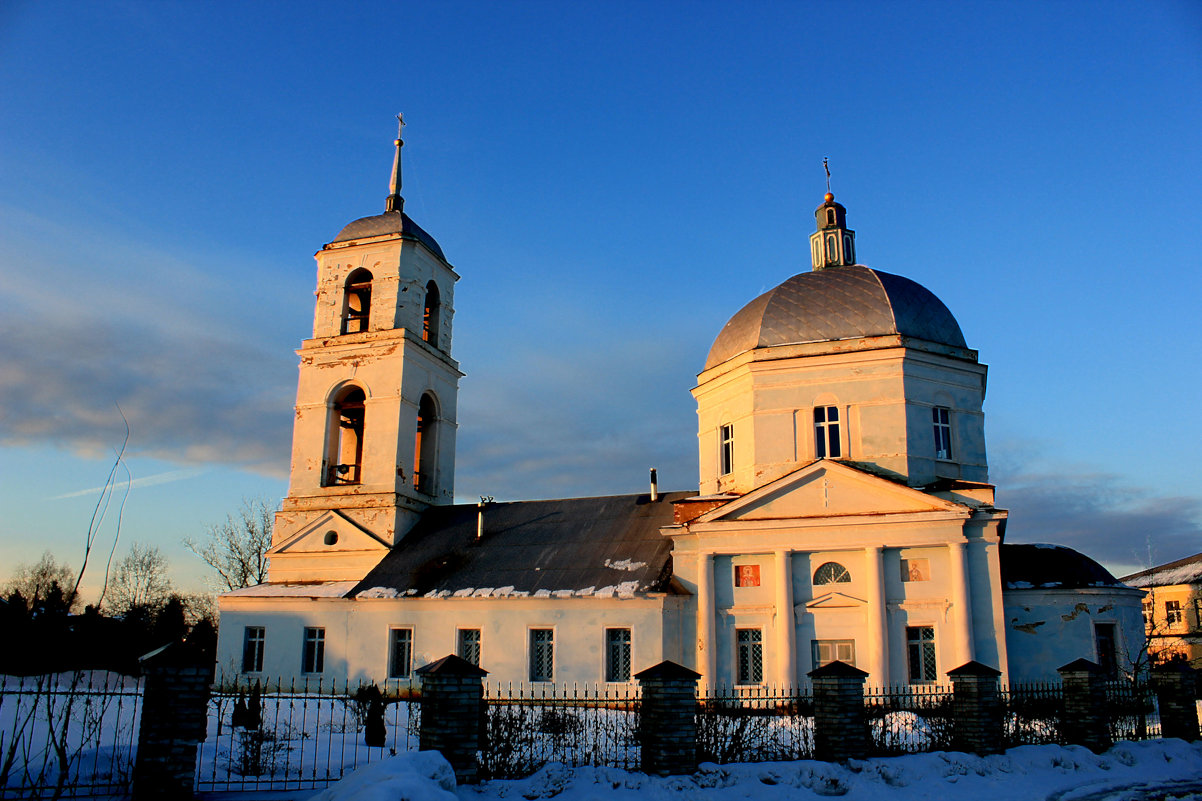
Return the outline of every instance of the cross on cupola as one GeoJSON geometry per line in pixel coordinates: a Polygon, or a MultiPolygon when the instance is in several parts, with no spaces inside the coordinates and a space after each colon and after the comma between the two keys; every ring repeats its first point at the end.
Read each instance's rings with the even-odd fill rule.
{"type": "Polygon", "coordinates": [[[830,172],[825,158],[824,165],[826,169],[828,190],[824,197],[824,201],[815,211],[817,231],[810,236],[813,271],[829,267],[855,265],[855,232],[846,227],[846,208],[834,200],[834,196],[830,189],[830,172]]]}

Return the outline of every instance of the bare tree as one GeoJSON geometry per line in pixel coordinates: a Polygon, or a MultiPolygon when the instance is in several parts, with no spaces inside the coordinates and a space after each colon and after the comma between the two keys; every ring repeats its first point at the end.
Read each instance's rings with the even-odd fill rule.
{"type": "Polygon", "coordinates": [[[69,565],[58,563],[51,552],[46,551],[38,562],[33,564],[24,563],[18,564],[11,578],[4,586],[3,593],[6,597],[18,592],[29,608],[33,608],[38,601],[47,599],[56,588],[63,598],[69,611],[78,611],[79,601],[78,596],[74,589],[76,585],[76,574],[69,565]]]}
{"type": "Polygon", "coordinates": [[[158,547],[134,543],[127,555],[117,562],[108,589],[110,611],[118,615],[124,615],[137,607],[153,612],[161,608],[172,594],[172,585],[167,577],[168,559],[158,547]]]}
{"type": "Polygon", "coordinates": [[[271,545],[274,510],[264,498],[244,500],[236,516],[232,514],[221,524],[209,526],[202,540],[185,539],[184,544],[214,570],[218,576],[217,585],[223,589],[233,590],[265,582],[268,560],[265,554],[271,545]]]}

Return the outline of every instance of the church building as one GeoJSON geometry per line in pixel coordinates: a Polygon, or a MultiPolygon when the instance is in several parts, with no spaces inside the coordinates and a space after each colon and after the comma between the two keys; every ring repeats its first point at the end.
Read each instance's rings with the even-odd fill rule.
{"type": "Polygon", "coordinates": [[[744,305],[719,332],[692,391],[698,407],[699,490],[660,493],[653,476],[648,494],[474,504],[454,504],[456,397],[461,371],[451,354],[456,273],[436,241],[403,212],[399,137],[385,213],[353,221],[319,251],[313,337],[301,345],[289,492],[276,517],[267,583],[223,594],[217,668],[226,677],[364,680],[405,690],[418,667],[453,652],[489,671],[490,680],[553,684],[626,684],[637,671],[667,659],[696,669],[705,685],[800,685],[814,668],[838,659],[867,671],[871,686],[945,682],[947,672],[973,659],[996,668],[1012,681],[1054,678],[1056,668],[1083,656],[1119,672],[1144,645],[1139,591],[1123,586],[1095,562],[1067,548],[1003,545],[1008,512],[997,506],[989,479],[983,413],[987,372],[950,311],[933,293],[907,278],[860,265],[845,208],[828,192],[818,208],[810,246],[811,267],[744,305]]]}

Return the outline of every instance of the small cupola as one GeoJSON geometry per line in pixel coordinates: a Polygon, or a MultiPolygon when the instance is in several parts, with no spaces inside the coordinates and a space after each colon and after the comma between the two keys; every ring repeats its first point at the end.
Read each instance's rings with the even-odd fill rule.
{"type": "Polygon", "coordinates": [[[812,270],[819,270],[830,267],[853,265],[856,263],[855,246],[855,232],[847,228],[845,207],[836,201],[833,194],[829,190],[824,197],[824,201],[815,211],[817,230],[811,236],[812,270]]]}

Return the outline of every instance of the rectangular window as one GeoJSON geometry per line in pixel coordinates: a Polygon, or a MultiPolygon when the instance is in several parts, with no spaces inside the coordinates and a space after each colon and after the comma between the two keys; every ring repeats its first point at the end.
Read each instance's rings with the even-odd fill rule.
{"type": "Polygon", "coordinates": [[[757,563],[753,565],[739,565],[735,566],[735,587],[756,587],[760,586],[760,567],[757,563]]]}
{"type": "Polygon", "coordinates": [[[1105,677],[1112,679],[1118,678],[1116,625],[1112,623],[1094,623],[1095,646],[1097,658],[1096,662],[1100,667],[1105,677]]]}
{"type": "Polygon", "coordinates": [[[734,448],[733,425],[722,425],[720,428],[720,441],[721,445],[720,456],[721,466],[720,471],[720,475],[728,475],[733,471],[734,457],[734,448]]]}
{"type": "Polygon", "coordinates": [[[820,667],[835,661],[840,661],[855,667],[855,645],[854,640],[812,640],[812,658],[814,668],[820,667]]]}
{"type": "Polygon", "coordinates": [[[1202,629],[1202,598],[1195,598],[1193,602],[1195,615],[1195,627],[1198,629],[1202,629]]]}
{"type": "Polygon", "coordinates": [[[913,582],[926,581],[930,580],[930,575],[929,560],[925,558],[919,559],[901,559],[901,582],[913,582]]]}
{"type": "Polygon", "coordinates": [[[605,632],[606,642],[606,664],[605,673],[607,682],[625,682],[630,680],[631,670],[631,630],[627,628],[607,628],[605,632]]]}
{"type": "Polygon", "coordinates": [[[242,663],[242,672],[261,672],[263,668],[265,641],[265,627],[247,626],[244,630],[244,645],[242,663]]]}
{"type": "Polygon", "coordinates": [[[762,633],[759,629],[736,629],[737,653],[737,670],[736,683],[741,685],[758,684],[763,681],[763,656],[762,633]]]}
{"type": "Polygon", "coordinates": [[[1146,628],[1150,629],[1153,624],[1153,603],[1149,600],[1145,600],[1142,604],[1143,617],[1146,628]]]}
{"type": "Polygon", "coordinates": [[[302,663],[302,673],[321,673],[324,669],[324,641],[325,635],[324,628],[305,627],[304,632],[302,663]]]}
{"type": "Polygon", "coordinates": [[[1181,624],[1183,617],[1180,601],[1171,600],[1165,602],[1165,607],[1166,623],[1171,626],[1181,624]]]}
{"type": "Polygon", "coordinates": [[[478,667],[481,659],[481,631],[477,629],[458,629],[457,656],[478,667]]]}
{"type": "Polygon", "coordinates": [[[937,676],[936,655],[933,627],[906,627],[908,661],[909,665],[909,680],[911,684],[934,682],[937,676]]]}
{"type": "Polygon", "coordinates": [[[389,630],[389,668],[388,677],[395,679],[405,679],[411,677],[412,667],[413,637],[412,629],[406,628],[394,628],[389,630]]]}
{"type": "Polygon", "coordinates": [[[933,407],[932,412],[933,431],[934,437],[935,455],[937,459],[948,460],[952,459],[951,439],[950,410],[945,407],[933,407]]]}
{"type": "Polygon", "coordinates": [[[552,682],[554,678],[554,629],[530,629],[529,663],[529,676],[531,682],[552,682]]]}
{"type": "Polygon", "coordinates": [[[838,407],[832,406],[816,407],[814,411],[815,439],[816,445],[815,453],[817,458],[837,458],[841,456],[839,416],[838,407]]]}

